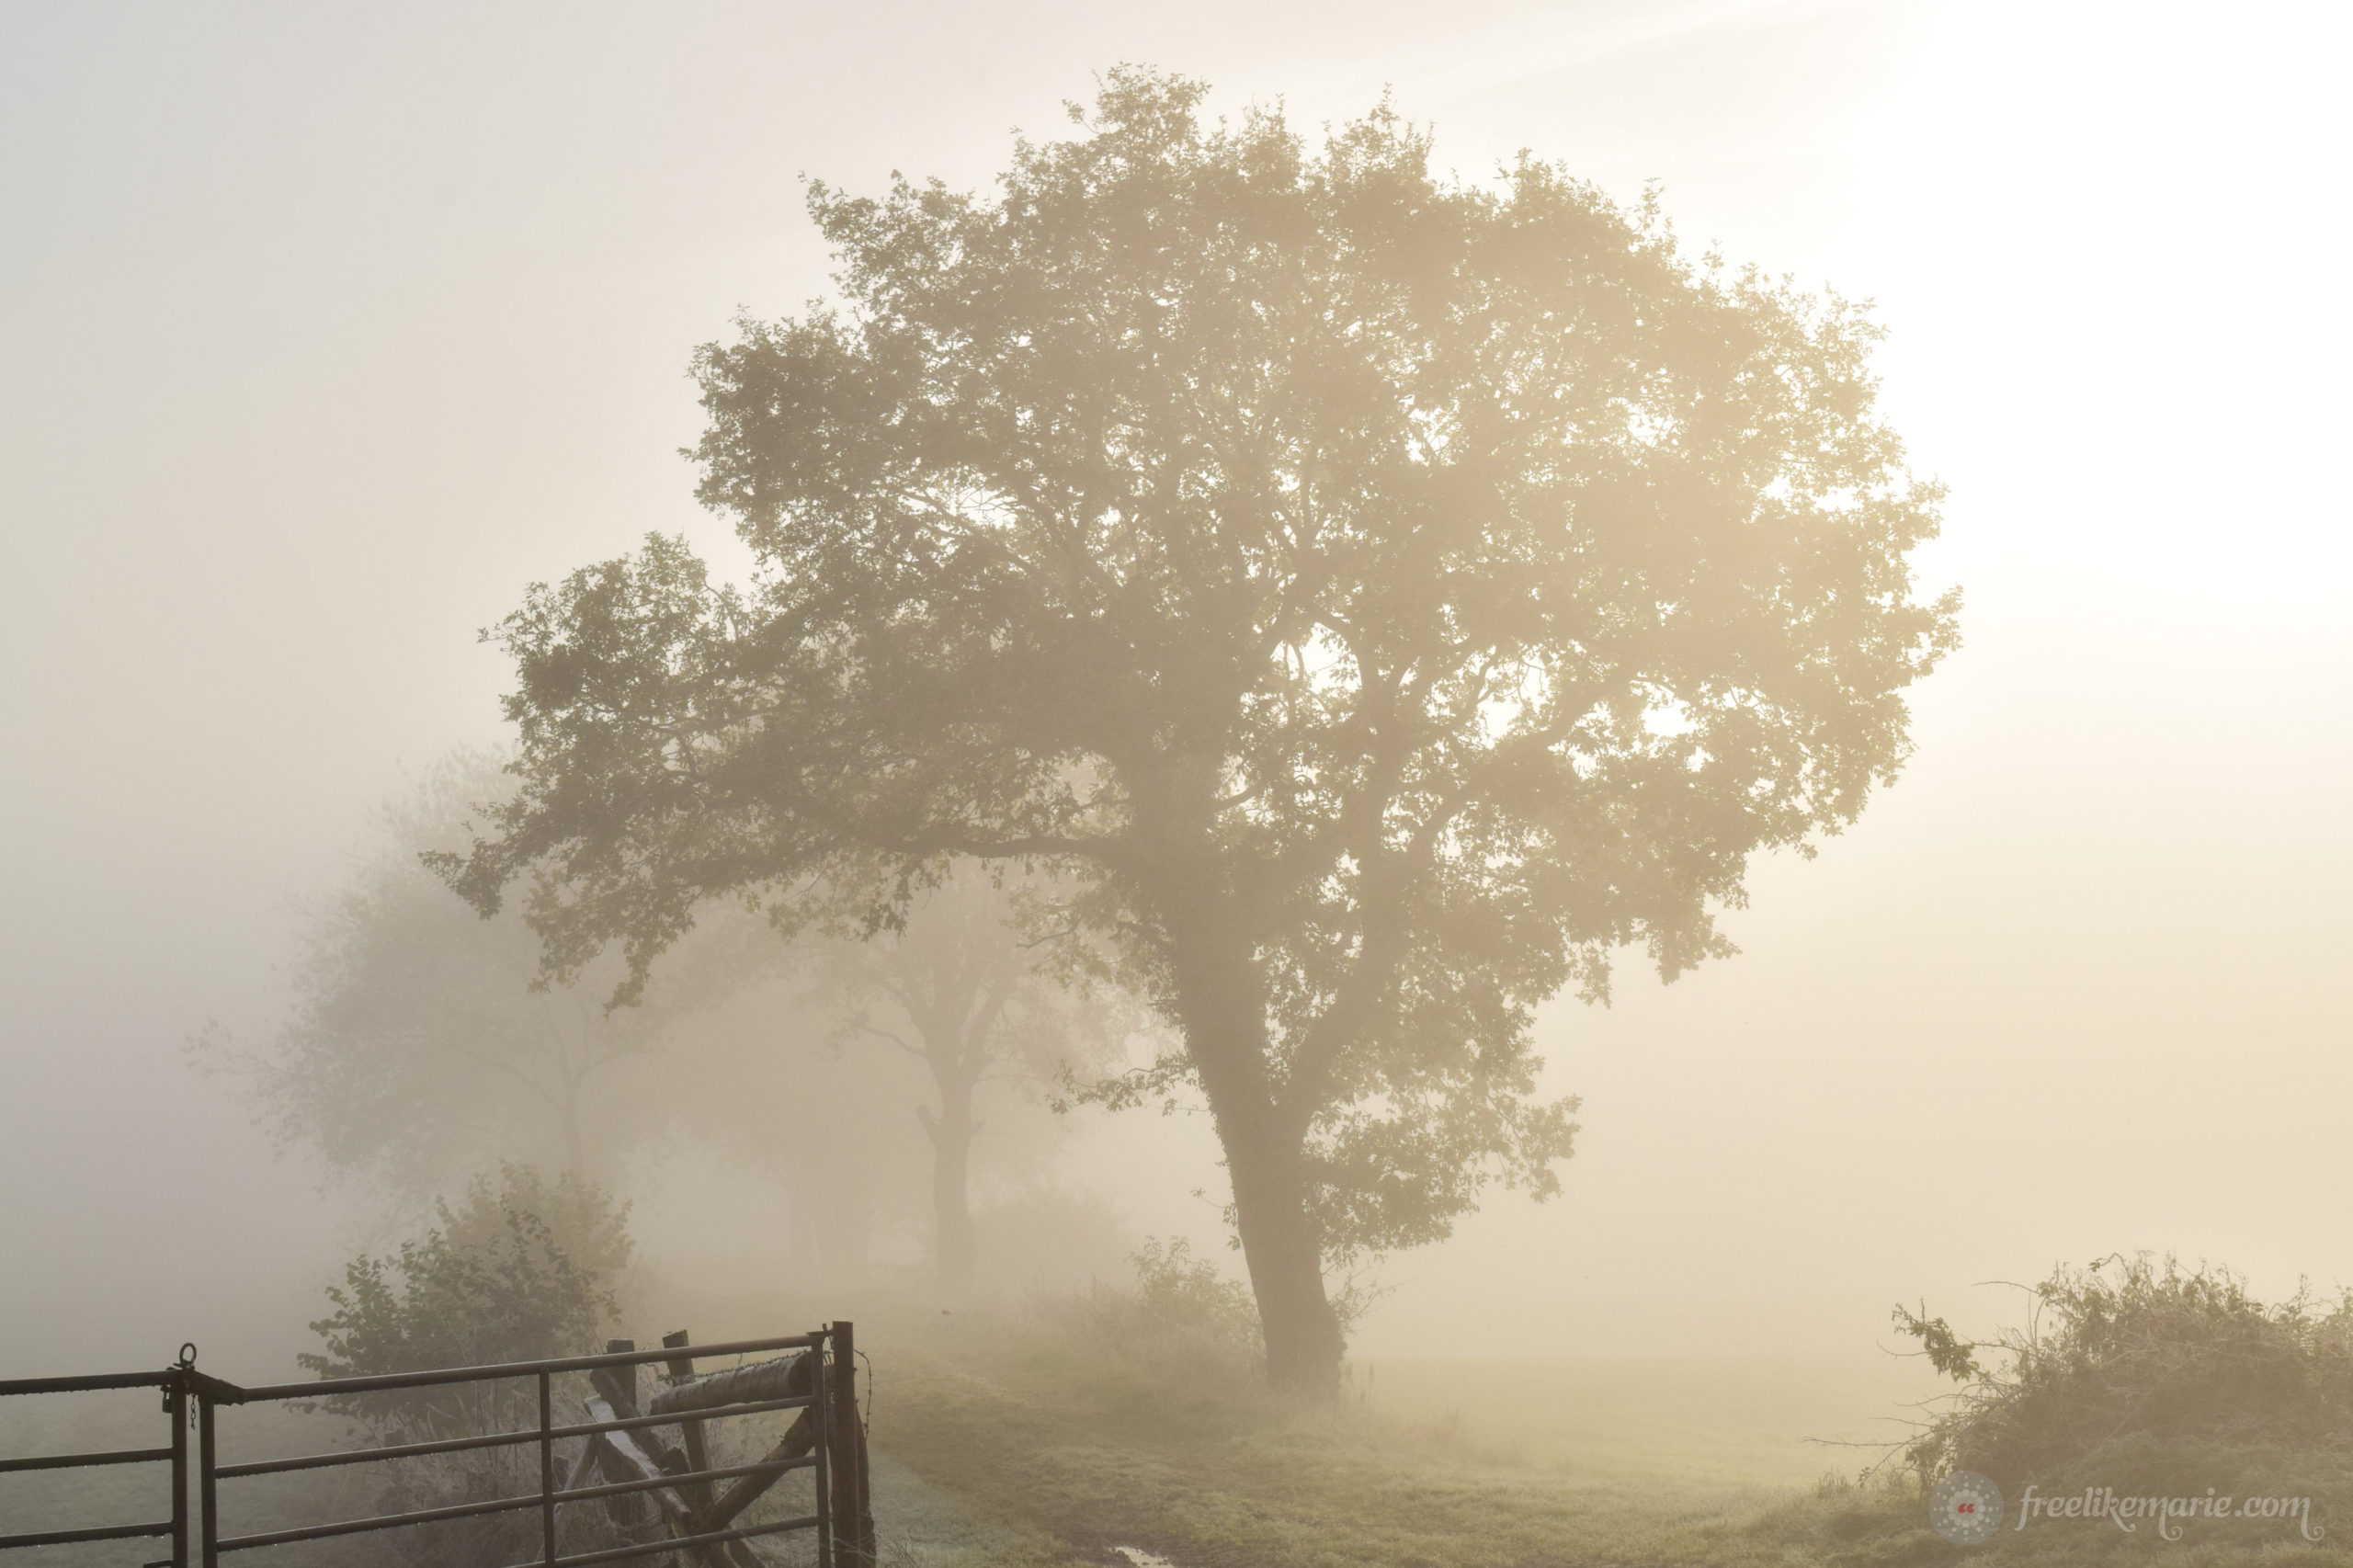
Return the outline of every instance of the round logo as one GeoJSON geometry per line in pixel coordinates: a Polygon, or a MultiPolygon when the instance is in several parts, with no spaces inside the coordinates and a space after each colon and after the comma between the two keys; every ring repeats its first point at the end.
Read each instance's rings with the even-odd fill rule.
{"type": "Polygon", "coordinates": [[[1999,1528],[2003,1514],[2003,1500],[1999,1490],[1990,1479],[1977,1472],[1962,1471],[1947,1475],[1934,1489],[1930,1501],[1930,1523],[1935,1531],[1945,1540],[1957,1545],[1975,1545],[1990,1540],[1999,1528]]]}

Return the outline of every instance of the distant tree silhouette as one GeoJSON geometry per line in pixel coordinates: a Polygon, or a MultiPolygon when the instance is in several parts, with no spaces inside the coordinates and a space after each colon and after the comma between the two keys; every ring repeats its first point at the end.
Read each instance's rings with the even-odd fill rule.
{"type": "Polygon", "coordinates": [[[816,984],[813,998],[846,1035],[890,1044],[924,1066],[938,1103],[915,1108],[931,1147],[931,1202],[938,1280],[944,1299],[961,1299],[972,1289],[980,1252],[970,1192],[974,1142],[983,1131],[981,1091],[993,1081],[1027,1081],[1033,1093],[1066,1072],[1097,1072],[1119,1056],[1134,1025],[1114,994],[1098,991],[1082,999],[1052,984],[1017,938],[1007,897],[984,876],[969,869],[916,898],[900,930],[868,940],[802,941],[795,959],[816,984]]]}
{"type": "Polygon", "coordinates": [[[1128,69],[1111,74],[1070,141],[1019,145],[994,197],[901,181],[880,200],[813,187],[811,210],[837,254],[840,301],[702,350],[701,499],[733,518],[764,570],[751,587],[720,586],[678,540],[536,588],[496,633],[517,661],[520,792],[470,855],[439,866],[483,909],[520,876],[558,970],[621,939],[639,974],[710,895],[749,892],[788,922],[857,908],[883,923],[960,858],[1027,864],[1062,880],[1034,934],[1105,953],[1176,1028],[1166,1056],[1102,1093],[1115,1101],[1199,1085],[1222,1138],[1273,1381],[1311,1396],[1336,1388],[1343,1339],[1323,1272],[1336,1256],[1441,1238],[1490,1179],[1553,1192],[1573,1107],[1537,1097],[1531,1010],[1569,983],[1603,996],[1615,948],[1641,942],[1664,978],[1728,950],[1712,912],[1740,902],[1748,858],[1847,824],[1906,754],[1905,688],[1952,642],[1954,605],[1916,601],[1907,552],[1936,531],[1936,489],[1907,475],[1897,437],[1876,417],[1862,309],[1681,256],[1654,203],[1633,210],[1525,155],[1491,189],[1434,175],[1427,138],[1383,106],[1313,150],[1271,109],[1205,126],[1197,83],[1128,69]]]}
{"type": "Polygon", "coordinates": [[[262,1050],[211,1053],[247,1073],[281,1145],[309,1144],[342,1175],[363,1175],[414,1200],[511,1158],[609,1180],[616,1173],[593,1147],[592,1132],[614,1130],[587,1108],[595,1089],[627,1063],[654,1051],[672,1009],[664,1006],[608,1013],[601,1004],[621,967],[616,962],[586,967],[578,984],[537,989],[541,941],[521,919],[476,920],[417,865],[420,851],[463,842],[475,802],[507,792],[499,756],[460,750],[432,767],[413,794],[378,812],[376,842],[334,897],[310,912],[290,973],[289,1017],[262,1050]]]}
{"type": "Polygon", "coordinates": [[[628,1084],[633,1068],[648,1067],[677,1033],[704,1024],[707,1008],[781,968],[770,934],[748,918],[705,922],[693,943],[673,952],[645,1006],[608,1011],[604,1003],[627,969],[616,956],[583,965],[569,984],[540,985],[541,938],[518,916],[479,920],[418,864],[420,852],[465,844],[482,802],[510,792],[499,756],[460,747],[427,769],[413,791],[374,812],[374,832],[336,893],[308,911],[287,976],[287,1016],[278,1028],[253,1048],[211,1030],[198,1040],[199,1062],[243,1076],[281,1147],[309,1146],[340,1176],[361,1179],[412,1205],[509,1161],[609,1183],[661,1125],[659,1107],[683,1097],[674,1093],[651,1105],[628,1084]]]}

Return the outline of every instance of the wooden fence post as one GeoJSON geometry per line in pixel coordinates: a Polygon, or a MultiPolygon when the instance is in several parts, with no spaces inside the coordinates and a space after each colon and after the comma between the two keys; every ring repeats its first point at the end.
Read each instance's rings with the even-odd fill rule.
{"type": "MultiPolygon", "coordinates": [[[[661,1507],[652,1497],[640,1494],[624,1494],[605,1498],[606,1515],[623,1544],[644,1544],[665,1538],[667,1532],[661,1507]]],[[[589,1375],[593,1385],[619,1419],[635,1418],[639,1414],[637,1365],[592,1369],[589,1375]]],[[[634,1469],[626,1465],[608,1442],[595,1442],[603,1480],[613,1483],[638,1478],[634,1469]]],[[[609,1339],[605,1346],[606,1354],[627,1354],[637,1349],[633,1339],[609,1339]]]]}
{"type": "MultiPolygon", "coordinates": [[[[751,1554],[745,1543],[737,1541],[696,1548],[697,1558],[712,1568],[762,1568],[759,1560],[751,1554]]],[[[697,1419],[683,1419],[679,1426],[688,1471],[706,1471],[711,1467],[704,1424],[697,1419]]],[[[715,1500],[712,1483],[705,1480],[684,1482],[679,1491],[699,1520],[710,1516],[715,1500]]],[[[669,1359],[665,1365],[673,1385],[694,1379],[693,1358],[685,1356],[669,1359]]],[[[685,1348],[690,1346],[689,1332],[683,1329],[664,1335],[663,1344],[665,1348],[685,1348]]]]}
{"type": "Polygon", "coordinates": [[[832,1450],[830,1454],[831,1517],[834,1522],[837,1551],[845,1568],[871,1568],[875,1561],[874,1530],[868,1472],[866,1436],[858,1405],[854,1324],[837,1321],[827,1329],[834,1374],[828,1381],[832,1450]]]}

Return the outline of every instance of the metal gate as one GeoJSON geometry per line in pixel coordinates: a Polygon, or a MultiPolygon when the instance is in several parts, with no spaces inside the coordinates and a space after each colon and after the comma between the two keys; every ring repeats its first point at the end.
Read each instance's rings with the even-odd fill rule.
{"type": "Polygon", "coordinates": [[[166,1442],[154,1448],[0,1460],[0,1473],[149,1464],[170,1467],[170,1518],[0,1536],[0,1551],[81,1542],[167,1539],[171,1553],[146,1568],[216,1568],[225,1553],[499,1513],[539,1512],[540,1550],[513,1568],[563,1568],[668,1554],[697,1568],[757,1568],[745,1542],[758,1537],[813,1531],[820,1568],[868,1568],[875,1561],[864,1426],[858,1410],[853,1324],[840,1322],[801,1335],[693,1346],[679,1333],[651,1351],[617,1340],[599,1355],[242,1388],[196,1370],[192,1344],[173,1366],[153,1372],[0,1381],[0,1396],[149,1388],[161,1390],[166,1442]],[[215,1412],[221,1406],[304,1401],[521,1379],[537,1387],[537,1426],[424,1441],[222,1465],[216,1457],[215,1412]],[[536,1490],[493,1499],[238,1536],[220,1534],[218,1501],[221,1483],[248,1477],[535,1444],[539,1464],[536,1490]],[[560,1556],[558,1521],[567,1505],[651,1498],[658,1513],[642,1540],[560,1556]],[[707,1437],[710,1422],[782,1409],[801,1412],[781,1440],[756,1462],[713,1465],[707,1437]],[[735,1521],[783,1474],[813,1471],[813,1513],[753,1526],[735,1521]],[[581,1402],[586,1421],[559,1421],[554,1380],[586,1372],[597,1392],[581,1402]],[[637,1368],[660,1362],[669,1381],[638,1409],[637,1368]],[[770,1358],[698,1376],[695,1360],[765,1355],[770,1358]]]}

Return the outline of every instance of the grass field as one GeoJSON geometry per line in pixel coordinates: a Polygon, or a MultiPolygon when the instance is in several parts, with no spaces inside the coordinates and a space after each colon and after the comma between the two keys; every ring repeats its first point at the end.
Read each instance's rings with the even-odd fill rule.
{"type": "MultiPolygon", "coordinates": [[[[1865,1350],[1851,1358],[1726,1358],[1597,1361],[1378,1360],[1353,1368],[1348,1396],[1337,1409],[1306,1413],[1276,1405],[1231,1368],[1131,1350],[1051,1314],[948,1317],[862,1302],[859,1334],[875,1372],[869,1392],[884,1568],[1148,1568],[1154,1560],[1182,1568],[1867,1568],[2099,1564],[2106,1568],[2287,1568],[2353,1562],[2333,1534],[2316,1548],[2281,1523],[2191,1522],[2173,1544],[2103,1524],[2038,1524],[1976,1549],[1953,1548],[1929,1532],[1916,1483],[1855,1485],[1856,1471],[1889,1440],[1932,1387],[1918,1366],[1865,1350]]],[[[2353,1471],[2340,1455],[2200,1452],[2147,1455],[2137,1471],[2193,1491],[2209,1484],[2307,1492],[2353,1529],[2353,1471]]],[[[0,1412],[0,1454],[156,1441],[152,1394],[67,1409],[33,1401],[0,1412]]],[[[44,1490],[35,1476],[0,1478],[0,1529],[84,1523],[160,1503],[160,1481],[118,1471],[67,1495],[44,1490]]],[[[330,1471],[281,1495],[242,1494],[237,1528],[369,1511],[369,1496],[330,1471]]],[[[336,1445],[323,1419],[249,1412],[222,1431],[227,1452],[282,1452],[336,1445]]],[[[706,1340],[809,1324],[820,1314],[766,1302],[683,1313],[706,1340]]],[[[153,1561],[135,1545],[34,1552],[9,1562],[83,1567],[153,1561]]],[[[282,1548],[248,1560],[265,1565],[298,1560],[282,1548]]]]}
{"type": "Polygon", "coordinates": [[[1495,1361],[1378,1360],[1359,1365],[1355,1379],[1368,1411],[1385,1421],[1450,1430],[1465,1454],[1504,1466],[1736,1487],[1811,1486],[1826,1472],[1850,1474],[1905,1433],[1903,1417],[1938,1389],[1918,1363],[1867,1351],[1860,1355],[1495,1361]]]}
{"type": "MultiPolygon", "coordinates": [[[[1813,1439],[1865,1438],[1920,1391],[1897,1364],[1790,1359],[1612,1362],[1374,1362],[1356,1369],[1349,1401],[1333,1413],[1289,1413],[1232,1383],[1164,1379],[1045,1334],[998,1342],[985,1331],[912,1344],[881,1335],[875,1437],[881,1453],[926,1486],[925,1515],[936,1520],[943,1500],[966,1510],[973,1535],[961,1551],[933,1528],[906,1557],[942,1565],[1116,1561],[1115,1548],[1137,1548],[1185,1568],[1250,1564],[1481,1564],[1799,1561],[1743,1542],[1738,1529],[1834,1471],[1851,1475],[1865,1456],[1813,1439]]],[[[886,1485],[882,1529],[893,1533],[886,1485]]]]}
{"type": "MultiPolygon", "coordinates": [[[[1838,1445],[1894,1438],[1915,1403],[1935,1391],[1915,1364],[1876,1357],[1519,1362],[1381,1361],[1356,1369],[1350,1399],[1337,1411],[1288,1412],[1227,1380],[1127,1360],[1097,1345],[1044,1329],[878,1322],[861,1328],[881,1372],[874,1418],[880,1524],[894,1568],[1028,1568],[1028,1564],[1135,1562],[1138,1551],[1182,1568],[1638,1568],[1660,1564],[1789,1568],[1802,1565],[2143,1563],[2172,1568],[2353,1562],[2331,1539],[2316,1549],[2282,1523],[2192,1522],[2174,1544],[2102,1524],[2040,1522],[1976,1549],[1952,1547],[1927,1530],[1925,1500],[1910,1476],[1859,1487],[1853,1478],[1874,1450],[1838,1445]]],[[[2277,1456],[2223,1479],[2304,1488],[2353,1512],[2345,1465],[2326,1456],[2277,1456]]]]}

